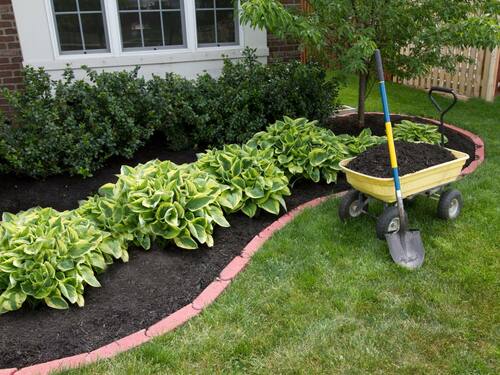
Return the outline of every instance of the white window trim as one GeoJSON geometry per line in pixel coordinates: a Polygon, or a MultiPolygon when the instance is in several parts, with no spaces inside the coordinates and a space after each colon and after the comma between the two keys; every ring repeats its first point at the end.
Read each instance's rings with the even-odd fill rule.
{"type": "MultiPolygon", "coordinates": [[[[186,33],[186,46],[178,48],[151,50],[123,50],[122,46],[119,17],[118,8],[118,0],[104,0],[105,26],[107,30],[109,38],[109,51],[85,54],[81,53],[77,54],[61,54],[60,51],[52,4],[52,0],[45,0],[46,15],[48,20],[50,35],[53,48],[54,62],[54,69],[62,63],[93,61],[107,59],[102,62],[104,66],[130,65],[130,62],[105,61],[111,58],[130,61],[137,61],[141,57],[156,58],[167,57],[173,62],[196,61],[212,59],[213,53],[217,53],[220,59],[220,53],[225,53],[230,57],[240,51],[245,44],[243,28],[239,22],[238,25],[239,35],[238,44],[222,46],[198,46],[196,27],[196,17],[195,0],[184,0],[186,33]],[[186,53],[192,55],[191,59],[187,58],[186,53]]],[[[150,64],[159,63],[156,60],[150,64]]],[[[141,61],[137,63],[148,63],[141,61]]]]}

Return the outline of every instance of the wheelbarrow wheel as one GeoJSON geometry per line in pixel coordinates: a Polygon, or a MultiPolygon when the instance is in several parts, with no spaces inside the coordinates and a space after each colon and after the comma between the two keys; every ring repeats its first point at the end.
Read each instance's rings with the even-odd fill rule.
{"type": "Polygon", "coordinates": [[[454,189],[450,189],[452,190],[447,190],[441,194],[438,205],[437,214],[438,217],[444,220],[454,220],[459,216],[462,209],[463,203],[463,199],[460,191],[454,189]]]}
{"type": "MultiPolygon", "coordinates": [[[[389,206],[384,210],[382,214],[378,217],[376,225],[376,233],[378,238],[385,241],[385,235],[389,233],[394,233],[399,231],[400,227],[400,223],[399,212],[397,206],[389,206]]],[[[405,211],[405,216],[407,215],[405,211]]]]}
{"type": "Polygon", "coordinates": [[[360,216],[367,208],[367,204],[363,204],[364,200],[364,196],[359,191],[355,190],[350,190],[342,197],[339,206],[338,213],[341,220],[343,221],[360,216]]]}

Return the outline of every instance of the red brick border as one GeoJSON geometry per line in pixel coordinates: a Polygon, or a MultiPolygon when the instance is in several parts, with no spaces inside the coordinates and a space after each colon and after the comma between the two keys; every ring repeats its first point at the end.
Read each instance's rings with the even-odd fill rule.
{"type": "MultiPolygon", "coordinates": [[[[234,258],[221,272],[218,278],[213,282],[190,304],[175,312],[149,327],[106,345],[89,353],[85,353],[30,366],[20,369],[0,369],[0,375],[46,375],[54,371],[73,368],[92,363],[102,359],[110,358],[149,341],[154,337],[165,334],[177,328],[198,314],[215,300],[229,285],[236,276],[244,270],[250,259],[274,233],[280,230],[305,209],[316,207],[328,199],[340,196],[345,193],[338,193],[331,196],[317,198],[303,204],[287,213],[259,233],[245,246],[240,255],[234,258]]],[[[451,125],[445,125],[449,128],[471,139],[476,144],[476,160],[471,163],[469,167],[462,171],[462,175],[471,174],[484,160],[484,144],[481,138],[470,132],[451,125]]]]}

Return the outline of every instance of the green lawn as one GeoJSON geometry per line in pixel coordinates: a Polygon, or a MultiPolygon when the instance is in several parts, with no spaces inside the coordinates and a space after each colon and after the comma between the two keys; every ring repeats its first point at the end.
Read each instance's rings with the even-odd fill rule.
{"type": "MultiPolygon", "coordinates": [[[[423,268],[413,273],[397,267],[391,260],[385,243],[375,238],[373,219],[364,217],[343,225],[336,216],[338,200],[331,200],[317,208],[308,210],[270,240],[254,258],[248,268],[212,306],[182,327],[141,347],[109,360],[66,374],[212,374],[216,373],[245,374],[293,373],[358,374],[500,374],[500,287],[499,283],[500,213],[500,190],[498,186],[500,171],[500,141],[499,136],[500,102],[489,104],[476,99],[458,104],[447,120],[482,135],[487,147],[487,161],[474,175],[456,184],[464,195],[465,206],[462,216],[454,223],[443,222],[435,217],[436,201],[421,199],[409,210],[410,221],[421,230],[427,254],[423,268]]],[[[435,113],[424,92],[388,84],[391,111],[432,117],[435,113]]],[[[343,103],[355,106],[356,96],[353,82],[340,93],[343,103]]],[[[375,87],[368,101],[368,110],[380,110],[378,91],[375,87]]]]}

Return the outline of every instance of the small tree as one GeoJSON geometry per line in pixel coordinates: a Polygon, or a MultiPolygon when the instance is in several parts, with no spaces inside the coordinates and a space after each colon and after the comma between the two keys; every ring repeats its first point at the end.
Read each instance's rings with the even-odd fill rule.
{"type": "Polygon", "coordinates": [[[307,0],[308,9],[285,8],[279,0],[242,0],[241,21],[254,27],[265,28],[280,38],[291,37],[312,51],[316,58],[329,62],[331,67],[341,75],[356,74],[359,78],[359,95],[358,100],[359,126],[364,127],[366,91],[372,65],[372,57],[376,47],[382,50],[386,71],[401,77],[410,78],[426,74],[433,67],[440,67],[452,71],[458,62],[464,61],[465,57],[453,55],[450,49],[454,47],[493,47],[500,44],[500,28],[498,20],[500,9],[499,0],[307,0]]]}

